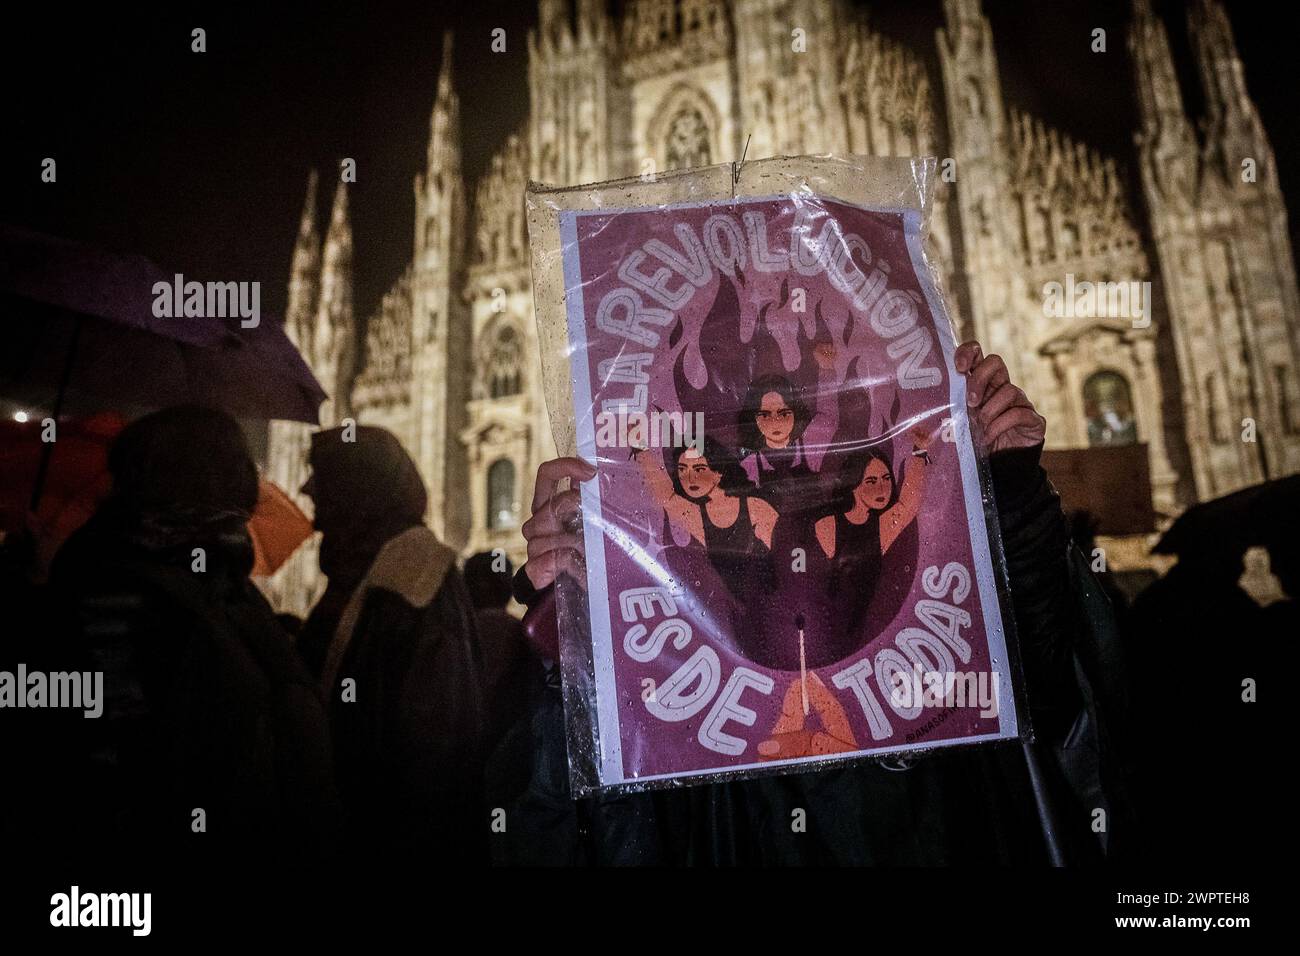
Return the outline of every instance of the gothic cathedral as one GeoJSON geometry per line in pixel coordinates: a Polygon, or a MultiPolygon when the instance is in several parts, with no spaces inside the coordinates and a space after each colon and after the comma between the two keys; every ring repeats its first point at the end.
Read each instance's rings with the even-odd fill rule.
{"type": "MultiPolygon", "coordinates": [[[[439,536],[466,554],[500,547],[522,561],[522,523],[536,467],[554,452],[541,386],[523,202],[526,183],[576,184],[737,160],[748,142],[747,158],[827,152],[952,158],[956,180],[939,184],[931,233],[936,261],[963,333],[1001,355],[1050,422],[1048,444],[1062,449],[1139,442],[1147,446],[1154,508],[1159,516],[1266,478],[1300,471],[1300,328],[1294,260],[1270,143],[1248,93],[1228,18],[1217,0],[1190,0],[1187,23],[1207,107],[1202,133],[1186,113],[1164,25],[1146,0],[1134,0],[1128,40],[1140,120],[1136,136],[1142,196],[1131,196],[1113,160],[1003,103],[991,29],[978,0],[945,0],[937,82],[915,54],[872,30],[862,14],[841,0],[628,0],[616,22],[602,0],[540,0],[539,25],[528,38],[530,113],[522,129],[507,136],[471,196],[462,177],[459,100],[451,79],[452,39],[445,37],[424,172],[415,177],[414,258],[364,326],[356,322],[351,293],[352,248],[346,184],[337,185],[328,224],[317,223],[317,178],[311,175],[289,283],[286,329],[330,395],[320,414],[325,427],[347,418],[392,429],[417,461],[431,492],[429,522],[439,536]],[[1094,282],[1150,282],[1150,322],[1114,317],[1056,318],[1045,314],[1043,289],[1068,275],[1094,282]]],[[[306,478],[307,426],[276,422],[270,440],[268,476],[294,493],[306,478]]],[[[279,609],[305,613],[321,589],[314,550],[304,548],[271,581],[279,609]]]]}

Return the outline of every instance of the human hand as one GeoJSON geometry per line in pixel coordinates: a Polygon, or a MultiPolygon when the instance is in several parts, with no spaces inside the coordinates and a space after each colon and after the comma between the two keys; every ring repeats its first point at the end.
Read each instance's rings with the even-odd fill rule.
{"type": "Polygon", "coordinates": [[[524,570],[533,586],[540,590],[550,585],[561,572],[566,573],[585,586],[586,577],[583,538],[581,531],[580,489],[574,484],[594,478],[597,468],[581,458],[565,457],[544,462],[538,469],[530,516],[521,529],[527,544],[527,559],[524,570]],[[559,491],[559,482],[567,478],[572,484],[567,490],[559,491]]]}
{"type": "Polygon", "coordinates": [[[992,453],[1010,449],[1034,447],[1045,440],[1046,421],[1035,409],[1023,390],[1011,383],[1005,361],[998,355],[984,356],[978,342],[970,341],[958,346],[953,361],[958,372],[967,375],[967,405],[982,427],[985,450],[992,453]]]}

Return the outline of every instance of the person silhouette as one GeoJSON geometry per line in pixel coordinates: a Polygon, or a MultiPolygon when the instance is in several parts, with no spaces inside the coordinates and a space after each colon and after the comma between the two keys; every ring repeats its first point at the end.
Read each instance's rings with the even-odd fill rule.
{"type": "Polygon", "coordinates": [[[123,429],[109,451],[110,495],[54,556],[50,583],[58,605],[75,613],[72,641],[94,670],[103,670],[107,701],[102,720],[80,721],[86,777],[75,790],[82,803],[65,825],[91,827],[86,843],[131,854],[207,854],[217,858],[279,857],[281,847],[300,860],[328,856],[338,836],[339,816],[326,718],[314,684],[269,605],[249,578],[255,556],[247,524],[258,500],[258,475],[239,424],[223,412],[195,406],[177,406],[148,414],[123,429]],[[195,841],[192,814],[199,807],[215,838],[195,841]]]}
{"type": "Polygon", "coordinates": [[[1225,771],[1214,756],[1234,752],[1242,746],[1242,680],[1255,676],[1253,645],[1265,628],[1263,611],[1239,585],[1249,541],[1225,527],[1215,534],[1179,535],[1176,565],[1136,597],[1126,621],[1126,648],[1132,681],[1131,702],[1135,738],[1143,749],[1134,765],[1135,788],[1145,809],[1147,852],[1162,862],[1228,863],[1242,858],[1243,836],[1250,829],[1249,809],[1242,805],[1237,775],[1225,771]],[[1214,825],[1205,826],[1207,807],[1214,815],[1214,825]]]}
{"type": "Polygon", "coordinates": [[[422,523],[428,497],[416,464],[391,432],[370,425],[315,432],[310,449],[311,476],[302,489],[315,503],[314,525],[322,533],[320,564],[330,583],[304,625],[297,646],[317,677],[328,709],[349,840],[356,852],[389,856],[431,855],[443,862],[473,865],[487,861],[486,828],[481,826],[484,714],[480,650],[472,606],[453,553],[422,523]]]}

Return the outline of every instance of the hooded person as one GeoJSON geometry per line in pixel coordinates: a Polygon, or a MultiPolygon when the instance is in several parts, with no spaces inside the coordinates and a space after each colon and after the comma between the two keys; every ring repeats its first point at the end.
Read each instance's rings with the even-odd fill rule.
{"type": "Polygon", "coordinates": [[[61,815],[87,831],[76,836],[83,846],[116,848],[134,855],[186,853],[186,859],[258,855],[310,860],[330,854],[342,818],[334,786],[326,719],[314,684],[266,601],[248,578],[255,558],[246,523],[258,500],[258,477],[238,422],[220,411],[180,405],[150,414],[123,429],[109,452],[112,492],[86,524],[72,535],[54,558],[51,591],[67,615],[61,632],[87,669],[103,672],[102,717],[78,723],[72,745],[79,756],[76,812],[61,815]]]}
{"type": "Polygon", "coordinates": [[[481,800],[483,713],[480,660],[473,608],[452,552],[422,523],[428,497],[417,467],[394,435],[380,427],[358,426],[315,433],[310,450],[311,477],[302,490],[315,501],[315,526],[322,534],[320,565],[329,585],[298,636],[299,652],[316,675],[327,703],[351,849],[377,853],[433,851],[446,863],[478,863],[486,858],[487,820],[481,800]]]}

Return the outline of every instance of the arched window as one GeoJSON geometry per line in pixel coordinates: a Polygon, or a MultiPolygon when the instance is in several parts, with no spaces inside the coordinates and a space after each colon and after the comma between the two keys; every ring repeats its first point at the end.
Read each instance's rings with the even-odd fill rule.
{"type": "Polygon", "coordinates": [[[700,110],[692,106],[684,106],[671,120],[667,131],[665,155],[668,170],[710,165],[712,161],[709,129],[700,110]]]}
{"type": "Polygon", "coordinates": [[[1133,444],[1138,440],[1130,388],[1125,376],[1113,371],[1100,371],[1090,376],[1083,385],[1083,395],[1089,446],[1109,446],[1133,444]]]}
{"type": "Polygon", "coordinates": [[[489,467],[487,475],[487,526],[489,530],[500,530],[514,528],[518,523],[518,505],[515,495],[515,466],[509,459],[502,459],[495,462],[489,467]]]}
{"type": "Polygon", "coordinates": [[[506,324],[497,331],[487,363],[487,377],[488,391],[491,398],[502,398],[519,394],[522,390],[522,371],[523,349],[519,334],[512,325],[506,324]]]}

